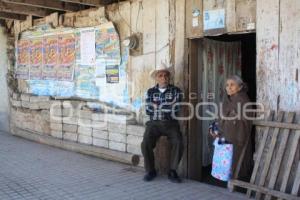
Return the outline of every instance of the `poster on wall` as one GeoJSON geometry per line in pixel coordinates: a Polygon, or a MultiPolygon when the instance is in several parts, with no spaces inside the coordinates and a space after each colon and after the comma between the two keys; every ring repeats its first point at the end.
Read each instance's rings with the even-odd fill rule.
{"type": "Polygon", "coordinates": [[[29,87],[29,92],[36,95],[41,96],[47,96],[52,94],[49,94],[49,88],[50,90],[49,84],[52,83],[48,80],[28,80],[27,83],[29,87]]]}
{"type": "Polygon", "coordinates": [[[103,60],[97,60],[96,64],[95,65],[95,78],[101,78],[106,76],[106,62],[103,60]]]}
{"type": "Polygon", "coordinates": [[[17,56],[17,60],[16,71],[15,73],[17,78],[20,79],[29,79],[29,75],[30,59],[30,44],[29,40],[21,40],[17,42],[17,51],[16,49],[17,56]]]}
{"type": "Polygon", "coordinates": [[[96,36],[95,35],[96,49],[96,59],[105,60],[108,65],[119,65],[121,60],[120,51],[120,43],[119,36],[112,22],[109,22],[97,27],[96,28],[95,32],[96,36]]]}
{"type": "MultiPolygon", "coordinates": [[[[34,31],[30,31],[27,37],[27,42],[23,37],[16,49],[17,62],[16,63],[16,77],[28,80],[28,88],[33,93],[37,95],[62,96],[66,97],[70,96],[74,96],[91,99],[100,99],[100,93],[103,101],[112,101],[116,99],[110,91],[115,90],[119,96],[126,86],[126,66],[125,61],[121,66],[121,55],[119,35],[112,22],[110,22],[99,26],[87,28],[70,29],[48,30],[40,30],[38,34],[34,31]]],[[[127,57],[128,60],[129,52],[127,57]]]]}
{"type": "Polygon", "coordinates": [[[215,29],[225,28],[225,10],[223,9],[216,9],[214,10],[205,10],[204,13],[204,30],[208,30],[215,29]]]}
{"type": "Polygon", "coordinates": [[[75,85],[74,82],[66,81],[53,81],[52,91],[51,91],[55,96],[66,97],[70,97],[74,96],[74,89],[75,85]]]}
{"type": "Polygon", "coordinates": [[[80,49],[81,65],[85,65],[90,66],[95,64],[95,32],[94,28],[90,29],[85,29],[80,32],[80,49]]]}
{"type": "Polygon", "coordinates": [[[106,68],[106,79],[107,83],[119,83],[119,66],[117,65],[107,65],[106,68]]]}
{"type": "Polygon", "coordinates": [[[81,66],[80,65],[76,67],[75,77],[76,79],[76,90],[75,92],[76,96],[83,98],[91,98],[96,99],[99,95],[98,91],[98,87],[95,84],[95,80],[94,76],[95,72],[95,68],[93,67],[91,67],[81,66]]]}
{"type": "Polygon", "coordinates": [[[74,34],[63,34],[65,35],[60,35],[58,38],[58,44],[59,60],[57,74],[57,80],[61,80],[72,81],[73,79],[75,60],[75,38],[74,34]]]}
{"type": "Polygon", "coordinates": [[[58,59],[58,37],[48,37],[44,38],[44,58],[43,75],[43,79],[53,80],[56,79],[56,75],[58,59]]]}
{"type": "Polygon", "coordinates": [[[73,82],[65,81],[45,80],[29,80],[27,81],[29,88],[29,92],[36,95],[41,96],[52,96],[69,97],[74,96],[74,84],[73,82]]]}
{"type": "Polygon", "coordinates": [[[81,60],[80,49],[81,45],[80,47],[80,31],[78,30],[74,32],[75,36],[75,48],[76,60],[76,64],[79,64],[81,60]]]}
{"type": "Polygon", "coordinates": [[[38,79],[42,79],[43,61],[43,39],[41,38],[31,39],[30,50],[30,79],[33,80],[38,79]]]}

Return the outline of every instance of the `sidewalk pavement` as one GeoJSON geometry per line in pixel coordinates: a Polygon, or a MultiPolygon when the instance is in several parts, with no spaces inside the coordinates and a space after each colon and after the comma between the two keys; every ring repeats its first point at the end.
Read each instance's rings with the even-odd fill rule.
{"type": "Polygon", "coordinates": [[[243,194],[235,193],[230,193],[226,189],[208,185],[198,182],[187,180],[180,184],[172,183],[165,177],[159,177],[151,182],[145,182],[142,180],[144,173],[142,169],[93,157],[48,146],[36,143],[20,138],[11,135],[7,133],[0,132],[0,200],[21,200],[25,199],[32,200],[38,199],[42,200],[51,199],[67,200],[71,199],[86,200],[146,200],[144,199],[158,200],[162,199],[179,200],[185,199],[192,200],[240,200],[247,199],[243,194]]]}

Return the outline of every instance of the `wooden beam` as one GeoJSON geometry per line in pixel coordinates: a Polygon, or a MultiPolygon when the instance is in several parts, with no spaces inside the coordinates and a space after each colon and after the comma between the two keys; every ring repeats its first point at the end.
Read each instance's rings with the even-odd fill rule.
{"type": "Polygon", "coordinates": [[[253,121],[253,125],[260,126],[265,126],[275,128],[292,129],[296,130],[300,130],[300,124],[296,124],[281,122],[265,121],[253,121]]]}
{"type": "Polygon", "coordinates": [[[95,6],[97,7],[106,5],[114,2],[118,2],[118,0],[62,0],[60,1],[66,2],[79,4],[91,6],[95,6]]]}
{"type": "Polygon", "coordinates": [[[35,0],[2,0],[3,2],[15,4],[20,5],[24,5],[29,6],[42,8],[49,9],[57,10],[62,11],[79,11],[80,9],[80,7],[78,5],[70,3],[62,2],[58,0],[45,1],[35,0]]]}
{"type": "MultiPolygon", "coordinates": [[[[30,131],[16,127],[12,127],[12,134],[23,138],[44,144],[64,149],[69,150],[80,153],[90,155],[108,160],[110,160],[120,162],[127,164],[132,164],[134,154],[122,152],[120,151],[116,151],[104,148],[72,142],[70,141],[57,139],[53,137],[45,135],[42,135],[36,132],[30,131]]],[[[144,163],[143,158],[140,158],[140,162],[138,164],[139,167],[144,167],[144,163]]]]}
{"type": "Polygon", "coordinates": [[[284,199],[295,200],[300,200],[300,197],[298,197],[295,195],[293,195],[278,191],[270,189],[246,182],[238,180],[233,179],[228,182],[228,189],[231,191],[234,185],[235,186],[241,187],[243,188],[250,189],[254,191],[259,192],[276,197],[284,199]]]}
{"type": "Polygon", "coordinates": [[[24,20],[26,19],[26,15],[22,15],[18,14],[8,13],[0,12],[0,18],[3,19],[7,19],[20,20],[24,20]]]}
{"type": "Polygon", "coordinates": [[[11,13],[27,15],[30,15],[40,17],[45,17],[55,11],[51,10],[53,11],[47,9],[39,8],[28,6],[12,4],[3,2],[4,1],[0,1],[0,12],[11,13]]]}

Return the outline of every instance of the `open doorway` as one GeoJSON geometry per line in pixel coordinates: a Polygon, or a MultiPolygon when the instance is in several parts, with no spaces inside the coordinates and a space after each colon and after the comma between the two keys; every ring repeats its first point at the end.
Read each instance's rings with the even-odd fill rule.
{"type": "Polygon", "coordinates": [[[251,101],[255,102],[256,100],[256,34],[254,33],[251,33],[247,34],[225,35],[208,37],[206,38],[217,41],[230,42],[241,42],[241,76],[243,80],[247,83],[249,88],[248,93],[249,96],[251,101]]]}
{"type": "MultiPolygon", "coordinates": [[[[195,89],[193,90],[198,92],[198,102],[213,102],[218,104],[221,101],[224,94],[224,83],[227,77],[235,74],[241,76],[244,81],[248,86],[248,94],[252,102],[256,102],[256,37],[255,33],[249,33],[247,34],[223,35],[219,36],[207,37],[200,39],[193,40],[191,43],[191,62],[190,73],[192,74],[197,73],[197,76],[191,77],[190,86],[195,89]],[[210,96],[210,92],[215,95],[210,96]]],[[[190,129],[190,141],[196,140],[199,142],[191,142],[189,149],[194,150],[193,153],[197,152],[198,155],[193,155],[189,156],[189,159],[196,157],[201,158],[201,166],[202,170],[198,174],[192,171],[194,179],[203,181],[203,182],[223,187],[226,187],[226,183],[215,179],[211,175],[211,165],[213,149],[212,144],[212,140],[208,139],[208,128],[210,121],[201,120],[193,120],[190,127],[195,127],[190,129]],[[199,147],[192,147],[197,144],[199,147]]],[[[198,158],[197,163],[189,160],[190,169],[200,168],[200,162],[198,158]]],[[[209,106],[201,106],[201,116],[205,116],[205,111],[206,109],[210,110],[209,106]]],[[[254,142],[254,134],[252,134],[253,138],[252,139],[254,142]]]]}

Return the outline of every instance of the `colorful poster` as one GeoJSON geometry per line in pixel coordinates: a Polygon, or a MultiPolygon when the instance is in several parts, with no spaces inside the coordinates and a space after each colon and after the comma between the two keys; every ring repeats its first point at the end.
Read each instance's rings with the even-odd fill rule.
{"type": "Polygon", "coordinates": [[[18,79],[29,79],[29,75],[30,59],[30,42],[27,40],[19,40],[17,43],[17,62],[15,74],[18,79]]]}
{"type": "Polygon", "coordinates": [[[40,38],[36,38],[38,39],[33,39],[31,40],[30,49],[30,78],[31,80],[38,79],[42,79],[43,61],[43,40],[40,38]]]}
{"type": "Polygon", "coordinates": [[[102,59],[104,58],[109,65],[119,65],[121,60],[120,51],[120,43],[119,36],[112,22],[110,22],[97,27],[96,28],[95,36],[96,42],[96,59],[102,59]]]}
{"type": "Polygon", "coordinates": [[[58,37],[47,37],[45,38],[44,39],[44,60],[43,75],[43,79],[48,79],[52,80],[56,79],[56,75],[58,59],[58,37]]]}
{"type": "Polygon", "coordinates": [[[56,81],[54,82],[53,91],[55,91],[55,95],[57,96],[64,97],[71,97],[75,95],[74,92],[75,85],[74,82],[66,81],[56,81]]]}
{"type": "Polygon", "coordinates": [[[80,31],[75,31],[75,49],[76,59],[76,63],[80,63],[81,58],[80,51],[80,31]]]}
{"type": "Polygon", "coordinates": [[[94,28],[90,29],[86,29],[81,31],[80,38],[80,51],[81,61],[81,65],[85,65],[90,66],[95,64],[95,32],[94,28]]]}
{"type": "Polygon", "coordinates": [[[65,81],[44,80],[43,80],[31,80],[27,81],[29,88],[30,93],[40,96],[50,96],[69,97],[74,96],[74,84],[73,82],[65,81]]]}
{"type": "Polygon", "coordinates": [[[52,94],[49,94],[49,87],[50,89],[49,84],[52,83],[48,80],[31,80],[27,81],[27,82],[29,86],[29,92],[35,95],[42,96],[48,96],[52,94]]]}
{"type": "Polygon", "coordinates": [[[88,98],[97,99],[99,95],[99,91],[97,86],[95,84],[94,73],[95,75],[95,69],[94,67],[78,66],[77,66],[75,75],[76,79],[76,96],[83,98],[88,98]]]}
{"type": "Polygon", "coordinates": [[[58,43],[59,61],[57,73],[57,80],[61,80],[72,81],[73,79],[75,60],[75,38],[74,34],[65,34],[59,36],[58,43]]]}
{"type": "Polygon", "coordinates": [[[105,60],[97,60],[95,67],[95,77],[97,78],[101,78],[106,76],[106,64],[105,60]]]}
{"type": "Polygon", "coordinates": [[[106,68],[106,77],[107,83],[119,83],[119,66],[117,65],[107,65],[106,68]]]}

